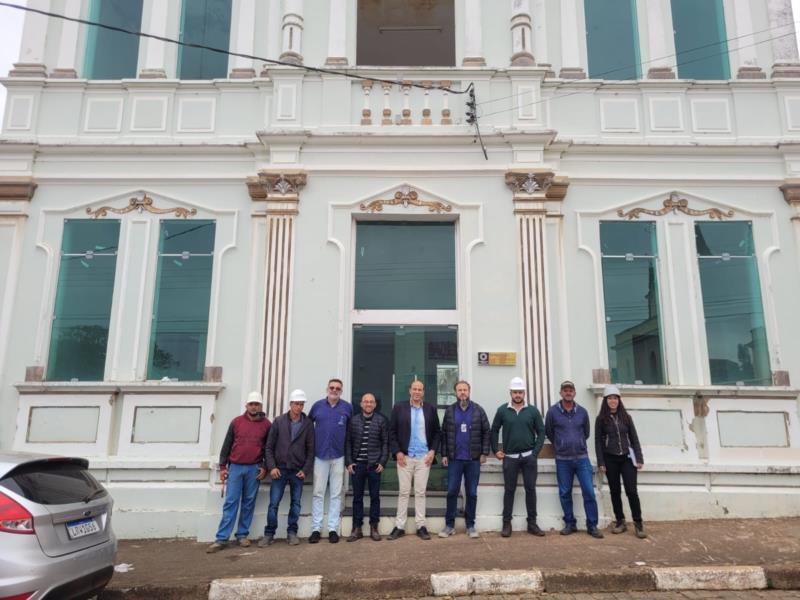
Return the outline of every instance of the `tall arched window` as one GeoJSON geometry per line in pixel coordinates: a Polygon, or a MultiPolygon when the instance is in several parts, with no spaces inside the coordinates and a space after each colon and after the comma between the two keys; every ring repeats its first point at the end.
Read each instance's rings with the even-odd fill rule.
{"type": "Polygon", "coordinates": [[[590,78],[598,78],[616,80],[634,80],[639,78],[641,73],[639,48],[638,29],[635,0],[584,0],[589,74],[590,78]]]}
{"type": "MultiPolygon", "coordinates": [[[[227,50],[229,48],[231,21],[231,0],[183,0],[181,27],[181,41],[227,50]]],[[[228,55],[204,49],[180,46],[178,64],[178,78],[183,79],[203,79],[226,78],[228,70],[228,55]]]]}
{"type": "Polygon", "coordinates": [[[686,79],[701,79],[710,80],[730,78],[730,68],[727,54],[728,50],[723,4],[721,0],[671,0],[678,77],[686,79]]]}

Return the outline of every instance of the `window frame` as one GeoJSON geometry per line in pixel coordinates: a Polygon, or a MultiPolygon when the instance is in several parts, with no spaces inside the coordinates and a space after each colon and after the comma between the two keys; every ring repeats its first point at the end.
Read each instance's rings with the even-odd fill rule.
{"type": "Polygon", "coordinates": [[[593,73],[591,67],[590,31],[589,12],[586,10],[587,4],[593,0],[583,0],[584,32],[584,43],[586,54],[586,64],[587,76],[591,79],[600,79],[614,81],[639,81],[642,77],[641,38],[639,26],[639,18],[636,0],[628,0],[631,18],[633,50],[632,63],[617,67],[613,70],[605,70],[598,73],[593,73]],[[635,78],[609,77],[605,75],[616,73],[630,68],[633,68],[635,78]]]}
{"type": "MultiPolygon", "coordinates": [[[[225,67],[221,75],[209,77],[183,77],[182,72],[184,57],[184,53],[187,49],[180,44],[177,49],[175,77],[180,80],[189,81],[210,81],[216,79],[223,79],[228,78],[230,65],[230,60],[226,56],[225,63],[225,67]]],[[[185,37],[186,27],[185,19],[187,15],[186,9],[189,2],[195,2],[198,0],[182,0],[180,5],[179,28],[179,39],[183,42],[185,37]]],[[[233,18],[233,0],[227,0],[229,11],[229,20],[227,45],[229,50],[231,47],[231,36],[236,33],[232,30],[235,25],[233,18]]],[[[208,13],[208,0],[202,0],[205,6],[204,29],[201,43],[205,45],[211,45],[206,38],[205,31],[207,27],[210,16],[208,13]]],[[[204,64],[204,60],[205,53],[210,53],[210,51],[191,48],[200,52],[201,61],[200,70],[205,71],[204,64]]]]}
{"type": "MultiPolygon", "coordinates": [[[[96,55],[97,43],[97,36],[100,30],[98,27],[87,26],[81,30],[86,33],[82,36],[83,42],[83,52],[82,69],[83,77],[91,80],[108,81],[112,81],[137,77],[139,69],[139,58],[141,54],[141,38],[136,38],[136,59],[133,72],[119,77],[115,77],[111,79],[102,79],[95,76],[95,72],[94,60],[96,55]]],[[[100,5],[103,0],[91,0],[89,4],[88,13],[88,20],[98,22],[100,19],[100,5]]],[[[140,32],[143,28],[144,18],[144,0],[139,0],[142,4],[140,22],[137,28],[140,32]]],[[[127,3],[136,0],[126,0],[127,3]]]]}

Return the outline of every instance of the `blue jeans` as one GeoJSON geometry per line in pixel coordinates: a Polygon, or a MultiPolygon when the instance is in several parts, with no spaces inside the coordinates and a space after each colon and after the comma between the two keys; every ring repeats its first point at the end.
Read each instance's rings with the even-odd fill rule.
{"type": "Polygon", "coordinates": [[[363,523],[364,509],[364,502],[363,502],[365,487],[366,482],[369,488],[370,504],[369,521],[370,525],[377,526],[380,520],[380,503],[379,490],[381,475],[375,471],[375,466],[368,467],[366,463],[355,463],[354,472],[351,478],[353,495],[353,507],[352,528],[361,527],[363,523]]]}
{"type": "Polygon", "coordinates": [[[466,497],[465,508],[465,523],[467,528],[474,528],[477,502],[477,490],[479,481],[481,464],[479,460],[458,460],[454,459],[448,461],[448,470],[447,477],[448,483],[446,513],[445,519],[447,527],[454,527],[455,523],[457,499],[463,476],[466,497]]]}
{"type": "Polygon", "coordinates": [[[226,542],[229,538],[236,522],[237,511],[239,514],[238,527],[235,535],[236,539],[248,537],[252,521],[256,499],[259,487],[259,482],[256,478],[259,468],[258,464],[248,465],[230,464],[225,489],[226,495],[221,519],[216,536],[216,542],[226,542]]]}
{"type": "Polygon", "coordinates": [[[281,475],[277,479],[273,479],[270,488],[270,501],[267,514],[267,522],[264,532],[265,536],[274,536],[277,529],[278,513],[279,506],[283,497],[286,485],[290,484],[290,506],[287,529],[287,533],[297,533],[299,516],[301,507],[301,498],[303,487],[303,480],[297,477],[298,469],[280,469],[281,475]]]}
{"type": "Polygon", "coordinates": [[[572,488],[575,474],[577,475],[583,498],[587,529],[593,529],[597,527],[598,521],[598,508],[594,492],[592,476],[592,465],[588,458],[578,459],[556,459],[557,479],[561,506],[564,514],[564,521],[567,526],[576,526],[577,522],[573,512],[572,488]]]}

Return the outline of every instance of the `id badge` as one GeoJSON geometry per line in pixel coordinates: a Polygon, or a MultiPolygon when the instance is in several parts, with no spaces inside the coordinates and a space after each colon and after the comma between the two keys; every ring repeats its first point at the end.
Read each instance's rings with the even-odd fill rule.
{"type": "Polygon", "coordinates": [[[461,431],[462,433],[466,433],[467,431],[467,424],[465,423],[461,423],[461,431]]]}

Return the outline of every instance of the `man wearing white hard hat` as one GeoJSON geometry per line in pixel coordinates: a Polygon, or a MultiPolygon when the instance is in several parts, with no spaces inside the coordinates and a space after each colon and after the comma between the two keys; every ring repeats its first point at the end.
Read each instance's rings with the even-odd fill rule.
{"type": "Polygon", "coordinates": [[[237,511],[239,515],[238,525],[235,535],[238,545],[242,547],[251,546],[248,537],[260,481],[265,477],[264,445],[271,424],[262,410],[262,398],[260,392],[254,391],[248,395],[245,412],[231,421],[220,453],[219,468],[221,481],[228,486],[222,516],[214,542],[206,549],[210,554],[225,549],[236,522],[237,511]]]}
{"type": "Polygon", "coordinates": [[[290,394],[288,411],[276,418],[267,437],[265,452],[266,465],[271,478],[270,499],[264,535],[258,542],[259,548],[272,545],[277,528],[279,506],[283,497],[286,485],[290,485],[290,508],[288,516],[287,541],[289,545],[296,545],[300,542],[297,535],[303,483],[311,473],[314,459],[314,431],[313,424],[303,411],[307,397],[302,390],[296,389],[290,394]]]}
{"type": "Polygon", "coordinates": [[[497,458],[503,461],[504,491],[502,537],[510,537],[512,533],[512,523],[513,506],[519,472],[522,473],[525,495],[527,518],[527,533],[538,536],[545,535],[537,523],[536,493],[535,489],[538,472],[538,456],[543,446],[545,438],[545,429],[541,413],[535,405],[525,404],[526,383],[521,377],[513,377],[510,382],[510,402],[499,407],[494,418],[491,431],[491,448],[497,458]],[[502,429],[502,450],[498,446],[499,434],[502,429]]]}

